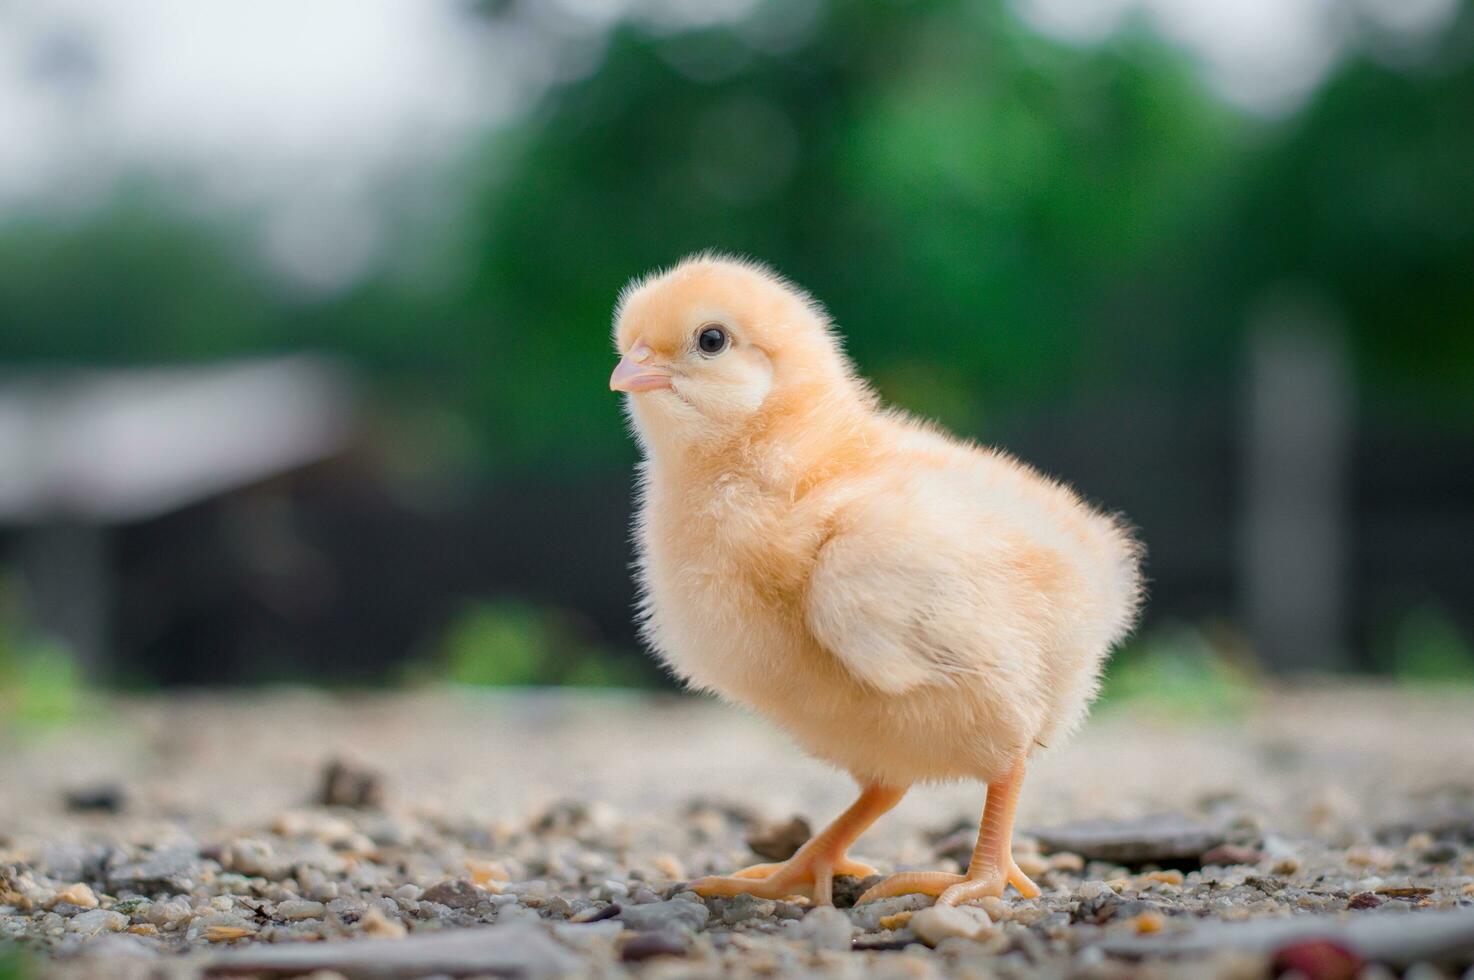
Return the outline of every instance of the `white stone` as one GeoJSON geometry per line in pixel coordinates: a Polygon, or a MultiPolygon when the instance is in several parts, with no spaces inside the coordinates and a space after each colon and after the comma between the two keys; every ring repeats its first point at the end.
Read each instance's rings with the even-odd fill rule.
{"type": "Polygon", "coordinates": [[[297,921],[309,919],[322,919],[326,913],[326,908],[322,903],[303,900],[293,900],[280,903],[276,908],[276,916],[285,921],[297,921]]]}
{"type": "Polygon", "coordinates": [[[990,931],[992,923],[986,912],[979,908],[971,907],[957,907],[938,904],[914,913],[908,924],[917,937],[929,946],[934,947],[944,940],[950,938],[979,939],[990,931]]]}

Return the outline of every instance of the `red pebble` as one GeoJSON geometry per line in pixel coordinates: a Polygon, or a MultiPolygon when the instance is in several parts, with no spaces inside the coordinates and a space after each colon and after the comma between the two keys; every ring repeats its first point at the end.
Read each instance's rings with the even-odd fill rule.
{"type": "Polygon", "coordinates": [[[1200,863],[1204,866],[1220,866],[1225,867],[1244,864],[1256,864],[1263,859],[1263,854],[1254,848],[1229,844],[1224,844],[1213,848],[1200,856],[1200,863]]]}
{"type": "Polygon", "coordinates": [[[1288,944],[1275,952],[1273,959],[1273,972],[1276,977],[1295,972],[1309,980],[1354,980],[1366,963],[1363,957],[1351,949],[1330,940],[1322,939],[1309,939],[1288,944]]]}

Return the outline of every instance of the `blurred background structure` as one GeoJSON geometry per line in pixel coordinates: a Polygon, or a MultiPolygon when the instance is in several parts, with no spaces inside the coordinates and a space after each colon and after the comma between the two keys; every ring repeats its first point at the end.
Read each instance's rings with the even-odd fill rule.
{"type": "Polygon", "coordinates": [[[626,533],[635,452],[608,387],[610,306],[627,278],[707,247],[769,260],[829,304],[858,363],[887,399],[1034,462],[1136,521],[1148,546],[1152,600],[1132,657],[1204,657],[1237,673],[1354,671],[1474,679],[1474,11],[1457,0],[711,0],[493,0],[194,3],[12,0],[0,5],[0,707],[47,709],[78,676],[106,684],[386,683],[432,677],[471,683],[659,684],[633,633],[626,533]]]}

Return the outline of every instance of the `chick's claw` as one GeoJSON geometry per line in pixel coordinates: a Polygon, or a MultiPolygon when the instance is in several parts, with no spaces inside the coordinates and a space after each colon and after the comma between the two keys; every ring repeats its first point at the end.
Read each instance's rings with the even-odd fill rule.
{"type": "Polygon", "coordinates": [[[1024,899],[1032,899],[1037,898],[1042,894],[1041,890],[1016,864],[1011,861],[1011,868],[1007,876],[1007,882],[1012,885],[1024,899]]]}
{"type": "Polygon", "coordinates": [[[1007,873],[998,868],[989,868],[978,873],[965,875],[941,872],[905,872],[892,875],[869,889],[857,899],[857,904],[904,894],[924,894],[937,897],[938,904],[955,905],[978,900],[985,897],[1001,897],[1007,885],[1013,885],[1025,899],[1037,898],[1042,892],[1010,859],[1010,867],[1007,873]]]}
{"type": "Polygon", "coordinates": [[[705,897],[729,897],[741,894],[750,894],[760,898],[780,899],[796,895],[808,897],[816,904],[832,904],[832,880],[837,875],[865,878],[876,873],[872,867],[845,857],[830,858],[805,855],[801,852],[788,862],[753,865],[727,876],[711,876],[695,880],[687,887],[705,897]]]}
{"type": "Polygon", "coordinates": [[[857,905],[876,900],[908,894],[923,894],[939,897],[949,889],[968,880],[965,876],[947,872],[902,872],[888,877],[871,887],[857,899],[857,905]]]}
{"type": "Polygon", "coordinates": [[[956,905],[978,900],[985,897],[1001,897],[1006,886],[1012,884],[1025,899],[1037,898],[1041,893],[1038,887],[1018,869],[1017,865],[1010,862],[1011,867],[1006,875],[999,869],[992,869],[979,877],[970,877],[947,888],[938,898],[938,904],[956,905]]]}

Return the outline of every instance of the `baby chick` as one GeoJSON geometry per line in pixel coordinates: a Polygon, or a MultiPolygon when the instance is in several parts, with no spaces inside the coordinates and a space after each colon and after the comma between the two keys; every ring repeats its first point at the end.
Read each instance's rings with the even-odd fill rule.
{"type": "Polygon", "coordinates": [[[860,901],[918,891],[952,904],[1000,894],[1009,883],[1029,898],[1039,893],[1010,854],[1014,815],[1028,757],[1037,746],[1053,746],[1079,726],[1096,691],[1102,661],[1133,624],[1140,594],[1139,547],[1122,524],[1088,507],[1075,493],[1002,453],[956,439],[895,409],[885,409],[852,368],[822,306],[795,286],[756,263],[703,254],[628,285],[616,306],[614,336],[620,359],[610,389],[630,393],[625,405],[644,454],[636,529],[643,634],[662,661],[687,684],[744,705],[783,727],[812,755],[850,772],[863,789],[856,803],[786,861],[692,882],[701,895],[809,896],[815,903],[831,903],[832,876],[875,873],[846,856],[849,846],[917,782],[976,778],[989,786],[979,834],[967,874],[902,873],[869,888],[860,901]]]}

